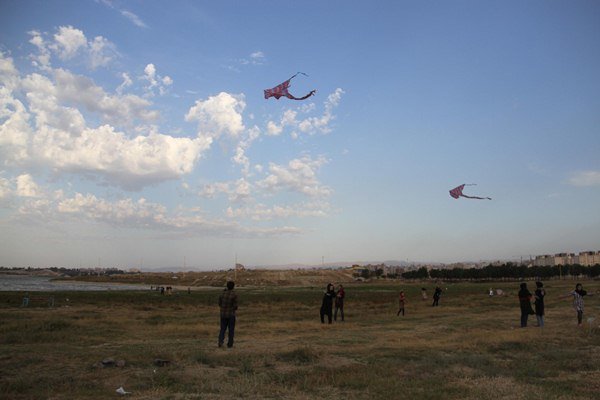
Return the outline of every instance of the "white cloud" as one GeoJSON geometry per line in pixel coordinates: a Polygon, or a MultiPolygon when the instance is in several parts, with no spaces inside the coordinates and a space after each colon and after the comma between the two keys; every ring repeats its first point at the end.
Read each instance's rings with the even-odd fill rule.
{"type": "Polygon", "coordinates": [[[600,171],[593,171],[582,171],[575,173],[570,177],[568,181],[571,185],[580,187],[595,186],[600,186],[600,171]]]}
{"type": "Polygon", "coordinates": [[[132,79],[130,78],[129,74],[125,73],[122,73],[121,76],[123,80],[123,82],[117,87],[116,91],[118,94],[122,94],[122,93],[126,88],[130,87],[133,83],[132,79]]]}
{"type": "Polygon", "coordinates": [[[308,156],[298,159],[294,159],[289,162],[287,166],[278,165],[273,163],[269,163],[269,175],[264,179],[256,183],[258,186],[270,192],[275,192],[283,190],[288,190],[304,194],[311,197],[328,197],[333,191],[328,187],[321,185],[316,175],[319,168],[328,162],[324,157],[320,157],[315,160],[308,156]]]}
{"type": "Polygon", "coordinates": [[[147,25],[135,14],[129,11],[125,10],[121,10],[120,13],[129,20],[135,25],[142,28],[147,28],[147,25]]]}
{"type": "Polygon", "coordinates": [[[247,150],[251,145],[260,135],[260,130],[256,127],[251,128],[246,131],[246,136],[239,141],[237,145],[235,153],[232,159],[235,163],[242,166],[242,173],[245,177],[250,175],[250,161],[246,154],[247,150]]]}
{"type": "Polygon", "coordinates": [[[288,109],[288,110],[284,111],[279,124],[278,124],[273,121],[268,121],[267,126],[267,135],[273,136],[277,136],[281,134],[286,126],[296,126],[297,122],[296,117],[298,113],[296,111],[288,109]]]}
{"type": "Polygon", "coordinates": [[[147,94],[151,96],[155,95],[154,91],[157,89],[160,95],[164,95],[167,91],[169,86],[172,85],[173,81],[169,76],[162,76],[157,73],[156,68],[154,64],[151,63],[146,65],[144,69],[144,75],[140,78],[148,82],[148,84],[145,88],[147,94]]]}
{"type": "Polygon", "coordinates": [[[340,87],[329,95],[324,103],[324,110],[322,115],[318,116],[309,116],[305,118],[299,118],[299,112],[303,114],[309,114],[315,111],[316,107],[314,103],[303,104],[297,108],[300,112],[289,109],[285,110],[279,122],[271,121],[267,121],[266,134],[270,136],[277,136],[281,134],[286,127],[291,127],[293,131],[289,134],[295,139],[298,138],[301,133],[311,135],[319,133],[326,134],[332,132],[331,124],[335,117],[333,111],[339,104],[344,91],[340,87]]]}
{"type": "MultiPolygon", "coordinates": [[[[260,65],[264,65],[266,62],[266,58],[264,52],[260,51],[256,51],[251,53],[248,57],[249,58],[243,58],[239,60],[239,63],[243,65],[253,65],[257,66],[260,65]]],[[[229,68],[234,69],[234,66],[229,68]]]]}
{"type": "Polygon", "coordinates": [[[76,193],[71,197],[65,196],[63,192],[57,191],[50,197],[28,201],[19,208],[20,218],[46,222],[50,221],[61,222],[71,220],[79,222],[98,222],[112,226],[156,231],[168,235],[177,235],[200,236],[204,235],[223,236],[276,236],[302,233],[298,228],[285,226],[271,228],[245,227],[235,222],[216,219],[210,219],[205,217],[200,213],[189,210],[179,210],[177,214],[172,214],[161,204],[150,202],[143,198],[136,200],[127,198],[111,202],[91,194],[76,193]]]}
{"type": "Polygon", "coordinates": [[[311,134],[321,133],[326,134],[331,132],[330,124],[335,117],[333,113],[333,109],[338,106],[342,95],[344,92],[341,88],[337,88],[332,94],[330,94],[324,104],[325,109],[323,114],[319,117],[310,117],[298,122],[298,127],[301,132],[313,135],[311,134]]]}
{"type": "Polygon", "coordinates": [[[34,65],[42,70],[46,70],[51,67],[50,60],[52,53],[56,54],[62,61],[66,61],[81,57],[88,65],[91,69],[106,66],[119,55],[115,45],[102,36],[97,36],[92,40],[88,40],[84,33],[80,30],[71,26],[60,26],[57,31],[50,40],[45,40],[43,34],[35,30],[28,32],[31,37],[29,42],[37,48],[38,54],[29,55],[34,65]]]}
{"type": "Polygon", "coordinates": [[[55,43],[51,44],[51,48],[56,51],[61,59],[66,60],[73,58],[79,50],[87,46],[87,39],[82,31],[71,26],[62,26],[58,28],[58,32],[54,36],[55,43]]]}
{"type": "Polygon", "coordinates": [[[12,193],[12,189],[10,181],[8,179],[0,177],[0,200],[6,199],[6,198],[10,197],[12,193]]]}
{"type": "Polygon", "coordinates": [[[147,28],[147,25],[143,22],[139,16],[130,11],[116,7],[112,1],[108,0],[95,0],[100,2],[106,6],[112,9],[117,11],[135,25],[141,28],[147,28]]]}
{"type": "Polygon", "coordinates": [[[19,81],[10,59],[0,55],[0,132],[0,155],[5,165],[38,165],[47,166],[58,172],[94,174],[113,184],[130,189],[138,189],[145,185],[170,179],[176,179],[191,172],[201,154],[209,149],[212,142],[211,138],[177,138],[146,129],[143,135],[137,134],[132,137],[108,124],[103,124],[96,128],[89,127],[79,108],[84,108],[100,115],[105,121],[131,125],[138,119],[148,121],[156,118],[157,112],[147,109],[148,101],[136,96],[111,96],[86,77],[75,75],[63,69],[53,70],[55,82],[43,75],[34,73],[19,81]],[[17,100],[9,87],[18,85],[25,95],[26,105],[17,100]]]}
{"type": "Polygon", "coordinates": [[[41,197],[42,192],[38,185],[34,181],[31,175],[27,174],[22,174],[16,178],[16,194],[21,197],[31,197],[35,198],[37,197],[41,197]]]}
{"type": "Polygon", "coordinates": [[[227,195],[229,201],[234,202],[241,202],[249,200],[251,198],[252,184],[242,177],[238,180],[233,182],[216,182],[205,185],[199,194],[202,197],[209,198],[213,198],[220,194],[224,194],[227,195]]]}
{"type": "MultiPolygon", "coordinates": [[[[138,120],[145,122],[151,122],[157,120],[159,115],[157,111],[148,108],[153,104],[146,99],[135,95],[110,95],[94,83],[90,78],[72,73],[62,69],[54,69],[55,86],[50,93],[45,93],[46,98],[50,101],[53,94],[58,101],[78,106],[84,106],[88,111],[99,113],[104,121],[109,123],[130,126],[138,120]]],[[[128,75],[124,74],[125,83],[130,81],[128,75]]],[[[31,90],[36,91],[35,87],[31,90]]]]}
{"type": "Polygon", "coordinates": [[[296,204],[288,206],[283,206],[275,205],[271,207],[261,204],[251,207],[244,207],[236,208],[228,207],[225,214],[230,218],[248,218],[255,221],[260,221],[296,217],[327,217],[330,207],[329,203],[325,202],[313,202],[309,203],[296,204]]]}
{"type": "Polygon", "coordinates": [[[244,94],[234,95],[222,92],[215,96],[211,96],[205,101],[198,100],[189,110],[184,119],[189,122],[198,121],[198,136],[208,137],[215,139],[224,134],[236,139],[245,129],[243,122],[242,113],[246,106],[244,94]]]}
{"type": "Polygon", "coordinates": [[[40,32],[34,30],[27,33],[31,36],[29,43],[33,44],[38,50],[38,55],[30,55],[30,57],[34,66],[43,70],[49,68],[50,68],[50,61],[51,55],[49,50],[40,32]]]}

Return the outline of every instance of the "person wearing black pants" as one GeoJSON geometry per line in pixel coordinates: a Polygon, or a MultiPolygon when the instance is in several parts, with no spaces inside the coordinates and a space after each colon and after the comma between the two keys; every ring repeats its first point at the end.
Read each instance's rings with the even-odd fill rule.
{"type": "Polygon", "coordinates": [[[433,297],[433,302],[432,306],[434,306],[434,307],[439,305],[439,300],[441,296],[442,290],[439,286],[437,287],[436,288],[433,297]]]}
{"type": "Polygon", "coordinates": [[[332,322],[332,311],[333,301],[336,295],[334,289],[334,284],[329,283],[323,297],[320,312],[321,323],[324,323],[324,318],[326,314],[328,318],[328,323],[331,324],[332,322]]]}
{"type": "Polygon", "coordinates": [[[521,328],[525,328],[527,325],[528,318],[530,314],[534,314],[531,304],[532,295],[529,291],[525,282],[520,284],[520,289],[518,293],[519,300],[521,312],[521,328]]]}

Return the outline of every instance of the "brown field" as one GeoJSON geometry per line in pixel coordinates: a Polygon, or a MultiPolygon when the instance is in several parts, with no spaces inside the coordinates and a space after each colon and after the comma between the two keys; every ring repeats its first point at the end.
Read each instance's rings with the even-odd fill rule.
{"type": "MultiPolygon", "coordinates": [[[[241,288],[235,347],[230,350],[217,348],[218,312],[216,301],[221,289],[182,290],[169,297],[155,292],[55,292],[56,306],[49,309],[42,300],[33,301],[29,308],[20,308],[22,293],[0,291],[0,399],[100,399],[120,397],[114,390],[122,386],[132,399],[341,399],[516,399],[537,397],[547,399],[593,399],[600,393],[600,295],[587,298],[584,318],[597,317],[592,323],[578,329],[570,301],[557,298],[574,287],[574,281],[548,281],[546,328],[535,328],[535,317],[530,317],[530,328],[519,329],[518,283],[444,283],[445,292],[437,309],[420,299],[420,286],[427,286],[432,293],[433,283],[378,282],[347,284],[346,321],[322,326],[318,316],[323,286],[241,288]],[[396,317],[398,289],[407,292],[406,317],[396,317]],[[506,296],[489,298],[486,291],[491,286],[504,288],[506,296]],[[124,366],[102,367],[102,359],[124,360],[124,366]],[[154,366],[155,359],[169,360],[166,366],[154,366]]],[[[585,288],[592,293],[600,289],[599,281],[584,281],[585,288]]]]}
{"type": "Polygon", "coordinates": [[[240,271],[219,271],[197,272],[193,271],[172,273],[162,272],[146,272],[138,274],[121,274],[106,276],[84,276],[72,278],[71,280],[101,282],[114,282],[131,284],[135,283],[151,285],[174,286],[182,288],[193,287],[222,287],[227,280],[234,280],[239,287],[305,286],[322,286],[324,282],[338,282],[343,284],[353,282],[352,270],[346,269],[333,270],[323,269],[293,269],[281,270],[259,269],[248,269],[240,271]]]}

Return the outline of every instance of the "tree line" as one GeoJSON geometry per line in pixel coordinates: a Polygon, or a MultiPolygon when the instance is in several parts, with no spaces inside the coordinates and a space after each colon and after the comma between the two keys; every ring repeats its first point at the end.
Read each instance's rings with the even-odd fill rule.
{"type": "Polygon", "coordinates": [[[411,271],[405,272],[401,274],[402,278],[409,279],[428,279],[461,280],[474,280],[501,279],[505,278],[520,279],[534,278],[545,279],[564,276],[584,276],[592,278],[600,276],[600,263],[593,266],[583,266],[578,264],[557,266],[529,266],[509,262],[501,265],[490,265],[480,268],[469,268],[433,269],[429,270],[424,267],[411,271]]]}

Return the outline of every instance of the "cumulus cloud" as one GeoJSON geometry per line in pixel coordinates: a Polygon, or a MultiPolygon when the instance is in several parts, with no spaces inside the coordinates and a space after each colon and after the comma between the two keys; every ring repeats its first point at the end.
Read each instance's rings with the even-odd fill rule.
{"type": "Polygon", "coordinates": [[[245,127],[243,121],[242,113],[246,106],[244,94],[234,95],[222,92],[215,96],[210,96],[206,101],[198,100],[189,110],[185,117],[186,122],[198,122],[198,136],[216,139],[222,135],[226,135],[232,138],[237,138],[244,131],[245,127]]]}
{"type": "Polygon", "coordinates": [[[319,116],[309,116],[303,117],[303,115],[309,114],[315,111],[316,107],[314,103],[304,104],[297,108],[298,111],[289,109],[285,111],[278,122],[271,120],[267,122],[266,130],[266,134],[272,136],[277,136],[281,134],[287,126],[292,129],[291,136],[296,139],[301,134],[313,135],[318,133],[325,134],[330,133],[332,129],[331,124],[335,117],[334,110],[339,104],[344,93],[341,88],[337,88],[334,92],[329,95],[324,103],[323,109],[323,114],[319,116]]]}
{"type": "Polygon", "coordinates": [[[236,147],[235,153],[232,159],[236,164],[241,165],[242,169],[242,174],[246,177],[250,175],[250,161],[246,154],[247,150],[251,145],[260,135],[260,130],[256,127],[247,130],[245,136],[238,143],[236,147]]]}
{"type": "Polygon", "coordinates": [[[280,165],[273,163],[269,163],[269,175],[264,179],[257,182],[259,187],[273,193],[284,190],[296,192],[312,197],[325,197],[331,195],[332,189],[326,186],[321,185],[317,177],[317,171],[329,161],[326,158],[320,157],[314,160],[308,155],[298,159],[294,159],[289,162],[287,166],[280,165]]]}
{"type": "Polygon", "coordinates": [[[37,48],[38,53],[30,55],[30,59],[31,59],[34,66],[43,70],[49,68],[50,64],[51,54],[47,44],[39,31],[34,30],[29,32],[28,32],[31,37],[32,38],[28,41],[37,48]]]}
{"type": "Polygon", "coordinates": [[[28,32],[31,37],[29,42],[37,48],[38,53],[30,55],[33,65],[43,70],[46,70],[51,67],[51,55],[55,54],[60,60],[65,61],[80,57],[86,62],[91,69],[106,66],[119,55],[115,45],[102,36],[97,36],[90,41],[82,31],[71,26],[60,26],[55,34],[50,39],[46,40],[43,33],[35,30],[28,32]]]}
{"type": "Polygon", "coordinates": [[[41,197],[42,192],[38,185],[34,181],[30,174],[22,174],[16,178],[16,194],[21,197],[41,197]]]}
{"type": "Polygon", "coordinates": [[[58,32],[54,36],[55,43],[51,45],[51,48],[56,51],[59,57],[64,60],[70,59],[74,57],[80,49],[87,47],[87,40],[84,34],[81,30],[73,28],[72,26],[62,26],[58,28],[58,32]]]}
{"type": "Polygon", "coordinates": [[[569,178],[568,183],[574,186],[582,187],[595,186],[600,186],[600,171],[595,171],[589,170],[591,171],[580,171],[575,173],[569,178]]]}
{"type": "Polygon", "coordinates": [[[151,103],[137,96],[110,95],[88,78],[76,75],[62,69],[51,70],[50,77],[36,73],[20,78],[10,58],[0,55],[0,155],[5,165],[37,165],[48,166],[56,172],[68,172],[94,174],[113,184],[129,189],[139,189],[145,185],[170,179],[174,179],[191,172],[198,158],[211,147],[212,139],[207,137],[189,138],[178,138],[148,130],[142,134],[131,135],[117,129],[108,123],[119,123],[128,127],[138,120],[149,121],[156,119],[158,113],[147,108],[151,103]],[[98,115],[105,123],[97,127],[89,127],[80,108],[98,115]],[[19,87],[27,104],[21,103],[11,89],[19,87]]]}
{"type": "Polygon", "coordinates": [[[157,73],[155,65],[151,63],[146,65],[144,69],[144,75],[140,78],[147,82],[147,86],[145,88],[147,94],[152,96],[155,95],[155,90],[158,90],[159,95],[164,95],[167,91],[169,86],[172,85],[173,81],[169,76],[162,76],[157,73]]]}
{"type": "MultiPolygon", "coordinates": [[[[55,84],[46,81],[45,87],[31,87],[31,91],[42,91],[46,102],[51,102],[55,97],[57,101],[84,108],[89,111],[100,114],[104,122],[120,125],[131,126],[137,121],[150,122],[157,120],[159,115],[157,111],[149,109],[152,103],[146,99],[135,95],[111,95],[102,88],[96,85],[90,78],[72,73],[62,69],[56,69],[54,72],[55,84]]],[[[129,78],[125,73],[125,82],[130,82],[129,78]]]]}

